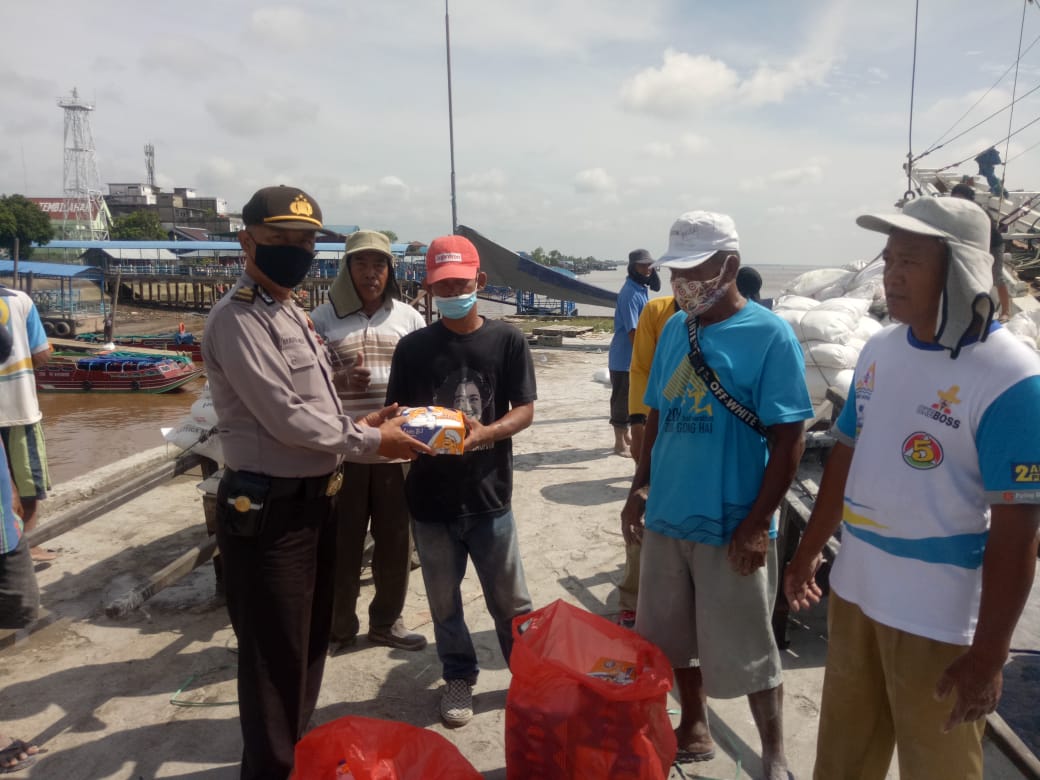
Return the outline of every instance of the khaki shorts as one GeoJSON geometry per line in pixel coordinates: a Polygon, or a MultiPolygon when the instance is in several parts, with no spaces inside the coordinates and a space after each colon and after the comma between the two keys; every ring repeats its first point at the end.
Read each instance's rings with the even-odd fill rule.
{"type": "Polygon", "coordinates": [[[945,668],[968,648],[944,643],[888,627],[869,618],[854,604],[844,600],[831,590],[828,607],[828,647],[814,775],[815,780],[883,780],[892,762],[893,748],[898,744],[899,777],[903,780],[930,780],[934,778],[956,778],[960,780],[983,780],[981,739],[986,720],[960,725],[945,735],[941,730],[953,706],[953,695],[937,703],[932,691],[945,668]]]}
{"type": "Polygon", "coordinates": [[[675,669],[700,665],[705,693],[712,698],[732,698],[778,687],[781,681],[781,664],[771,625],[771,617],[777,585],[776,543],[771,541],[766,566],[746,576],[736,573],[729,563],[726,546],[716,546],[676,539],[646,529],[643,540],[636,627],[638,633],[661,648],[675,669]]]}

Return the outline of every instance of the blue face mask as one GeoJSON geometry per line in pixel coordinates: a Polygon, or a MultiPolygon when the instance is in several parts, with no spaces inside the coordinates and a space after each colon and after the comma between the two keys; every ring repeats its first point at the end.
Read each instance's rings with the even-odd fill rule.
{"type": "Polygon", "coordinates": [[[434,303],[441,316],[448,319],[461,319],[465,317],[473,307],[477,300],[477,292],[475,289],[473,292],[456,296],[446,297],[434,296],[434,303]]]}

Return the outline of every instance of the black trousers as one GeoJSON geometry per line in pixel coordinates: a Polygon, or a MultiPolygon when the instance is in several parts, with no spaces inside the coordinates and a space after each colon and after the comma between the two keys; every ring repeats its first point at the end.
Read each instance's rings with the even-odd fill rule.
{"type": "Polygon", "coordinates": [[[407,464],[395,463],[362,464],[348,463],[343,467],[344,483],[338,498],[337,554],[332,638],[339,641],[347,640],[359,633],[359,620],[356,612],[366,534],[370,528],[374,543],[372,565],[375,594],[369,608],[369,629],[389,629],[401,615],[407,593],[410,572],[411,552],[410,519],[404,493],[404,480],[407,464]]]}
{"type": "MultiPolygon", "coordinates": [[[[0,629],[18,629],[29,625],[37,618],[40,602],[38,587],[26,537],[22,536],[15,549],[0,555],[0,629]]],[[[7,467],[6,463],[0,463],[3,468],[7,467]]]]}
{"type": "Polygon", "coordinates": [[[250,537],[230,535],[223,516],[235,511],[218,498],[217,535],[224,568],[228,612],[238,641],[238,694],[244,747],[240,777],[244,780],[286,780],[292,770],[295,744],[305,731],[316,704],[323,673],[331,625],[335,547],[334,499],[322,496],[307,498],[277,498],[267,500],[260,534],[250,537]]]}

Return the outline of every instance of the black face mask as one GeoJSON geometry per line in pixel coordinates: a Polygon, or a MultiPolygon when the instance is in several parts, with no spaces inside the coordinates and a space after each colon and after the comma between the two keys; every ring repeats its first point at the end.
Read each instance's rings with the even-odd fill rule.
{"type": "Polygon", "coordinates": [[[272,245],[256,244],[255,262],[259,270],[265,274],[275,284],[288,289],[294,288],[306,278],[315,256],[313,251],[295,245],[272,245]]]}

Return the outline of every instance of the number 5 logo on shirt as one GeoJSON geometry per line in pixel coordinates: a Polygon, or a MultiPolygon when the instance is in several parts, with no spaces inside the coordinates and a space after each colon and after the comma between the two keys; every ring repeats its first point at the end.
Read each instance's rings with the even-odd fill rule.
{"type": "Polygon", "coordinates": [[[936,468],[942,463],[944,456],[941,444],[931,436],[923,432],[916,432],[908,437],[904,442],[902,448],[902,455],[905,462],[914,469],[921,470],[936,468]]]}

